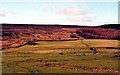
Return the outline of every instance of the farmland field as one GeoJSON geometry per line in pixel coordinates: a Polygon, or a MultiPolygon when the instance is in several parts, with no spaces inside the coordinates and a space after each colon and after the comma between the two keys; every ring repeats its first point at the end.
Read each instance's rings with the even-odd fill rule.
{"type": "Polygon", "coordinates": [[[27,45],[21,47],[15,48],[4,49],[2,52],[2,69],[3,73],[117,73],[119,69],[120,69],[118,65],[120,65],[118,62],[119,60],[119,58],[114,56],[116,52],[119,52],[118,47],[118,40],[95,40],[97,39],[92,40],[88,39],[90,40],[85,40],[67,41],[40,41],[34,42],[37,44],[35,45],[31,45],[27,44],[27,45]],[[95,54],[90,50],[90,48],[97,48],[95,49],[99,52],[95,54]]]}

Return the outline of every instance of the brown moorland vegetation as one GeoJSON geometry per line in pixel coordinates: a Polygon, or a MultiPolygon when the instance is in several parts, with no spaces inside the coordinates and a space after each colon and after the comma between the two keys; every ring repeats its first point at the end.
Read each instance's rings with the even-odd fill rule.
{"type": "Polygon", "coordinates": [[[12,48],[14,47],[18,47],[22,46],[26,44],[32,44],[33,42],[33,45],[35,41],[45,40],[50,41],[58,40],[63,41],[71,40],[75,40],[92,39],[107,39],[120,40],[119,29],[119,24],[106,25],[98,26],[91,26],[93,27],[88,26],[84,26],[70,25],[36,25],[28,24],[30,25],[26,24],[3,24],[2,27],[2,49],[12,48]]]}

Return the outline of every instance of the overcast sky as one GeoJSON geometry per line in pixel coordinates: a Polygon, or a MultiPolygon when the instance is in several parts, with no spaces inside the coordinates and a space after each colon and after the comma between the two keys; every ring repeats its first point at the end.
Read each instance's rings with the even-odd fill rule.
{"type": "Polygon", "coordinates": [[[91,26],[105,24],[114,24],[118,23],[118,0],[109,0],[105,2],[105,0],[102,1],[102,0],[67,0],[43,0],[45,1],[39,0],[1,0],[0,3],[0,22],[3,23],[14,23],[31,24],[67,24],[74,25],[87,25],[91,26]]]}

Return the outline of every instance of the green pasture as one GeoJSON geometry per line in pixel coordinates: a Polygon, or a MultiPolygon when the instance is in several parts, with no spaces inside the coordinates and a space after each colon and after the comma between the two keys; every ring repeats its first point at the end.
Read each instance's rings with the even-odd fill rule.
{"type": "Polygon", "coordinates": [[[118,40],[77,40],[75,41],[36,41],[37,45],[26,45],[18,48],[14,48],[6,49],[2,51],[2,67],[3,73],[87,73],[92,72],[90,73],[103,72],[113,72],[116,70],[120,69],[118,66],[119,65],[120,65],[118,62],[119,60],[113,56],[115,52],[119,52],[118,47],[118,40]],[[93,71],[94,68],[105,68],[113,70],[113,71],[104,70],[102,71],[93,71]],[[95,54],[88,48],[93,47],[97,48],[98,54],[95,54]],[[80,55],[84,53],[86,55],[80,55]],[[63,55],[61,54],[58,53],[63,53],[63,55]]]}

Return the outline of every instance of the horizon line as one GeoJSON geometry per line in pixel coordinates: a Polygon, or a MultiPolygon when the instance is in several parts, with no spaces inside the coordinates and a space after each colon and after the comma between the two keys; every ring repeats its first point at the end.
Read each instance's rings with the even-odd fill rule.
{"type": "MultiPolygon", "coordinates": [[[[39,24],[36,24],[32,23],[34,24],[30,23],[32,24],[28,23],[1,23],[2,25],[5,24],[10,24],[23,25],[38,25],[36,26],[41,25],[39,26],[44,25],[48,26],[46,25],[54,26],[52,25],[61,26],[96,26],[109,25],[114,25],[114,24],[107,24],[95,25],[83,25],[71,24],[41,24],[43,23],[39,24]]],[[[116,25],[118,24],[115,24],[115,26],[116,25]]]]}

